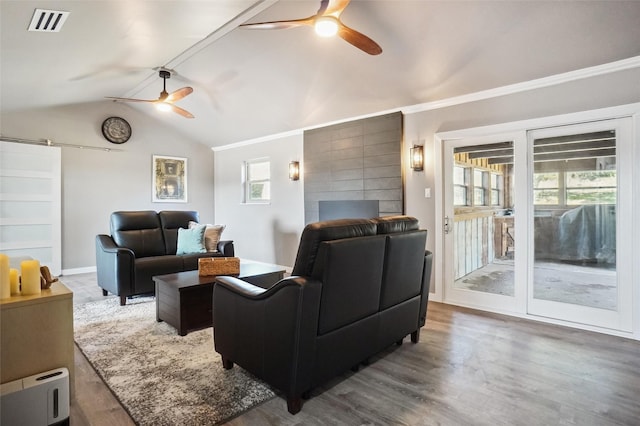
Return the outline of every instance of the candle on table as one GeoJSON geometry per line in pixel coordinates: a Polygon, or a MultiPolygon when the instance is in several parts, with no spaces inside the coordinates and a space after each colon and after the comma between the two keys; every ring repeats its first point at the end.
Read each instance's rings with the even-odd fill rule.
{"type": "Polygon", "coordinates": [[[40,265],[38,260],[26,260],[21,262],[21,273],[22,295],[31,295],[40,294],[41,290],[40,276],[40,265]]]}
{"type": "Polygon", "coordinates": [[[19,271],[17,269],[11,268],[10,271],[10,284],[11,294],[12,296],[19,295],[20,293],[19,275],[19,271]]]}
{"type": "Polygon", "coordinates": [[[10,298],[10,275],[9,256],[0,253],[0,299],[10,298]]]}

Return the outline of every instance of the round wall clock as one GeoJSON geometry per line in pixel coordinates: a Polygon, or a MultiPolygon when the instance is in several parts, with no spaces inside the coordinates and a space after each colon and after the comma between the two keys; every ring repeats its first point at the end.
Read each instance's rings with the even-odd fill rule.
{"type": "Polygon", "coordinates": [[[109,117],[103,122],[102,127],[102,132],[105,138],[110,142],[116,144],[121,144],[127,142],[131,136],[132,131],[130,126],[128,122],[124,119],[120,117],[109,117]]]}

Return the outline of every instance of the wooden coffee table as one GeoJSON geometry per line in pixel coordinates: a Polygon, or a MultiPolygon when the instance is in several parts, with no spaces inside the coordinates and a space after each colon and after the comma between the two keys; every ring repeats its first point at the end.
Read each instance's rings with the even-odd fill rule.
{"type": "MultiPolygon", "coordinates": [[[[216,276],[199,276],[198,270],[154,276],[156,301],[156,318],[158,322],[164,321],[176,328],[180,336],[184,336],[190,331],[205,328],[212,326],[212,304],[213,292],[216,276]]],[[[284,277],[285,270],[280,266],[246,261],[241,260],[238,278],[264,288],[268,288],[284,277]]]]}

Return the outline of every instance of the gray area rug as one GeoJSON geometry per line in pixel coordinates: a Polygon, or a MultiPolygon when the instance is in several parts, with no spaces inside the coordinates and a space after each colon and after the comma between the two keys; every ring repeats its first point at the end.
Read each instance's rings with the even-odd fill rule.
{"type": "Polygon", "coordinates": [[[211,328],[190,333],[183,337],[179,336],[174,328],[163,322],[158,324],[155,319],[155,302],[153,298],[144,298],[128,301],[126,306],[119,306],[119,298],[112,298],[85,304],[74,307],[74,330],[76,342],[91,364],[123,405],[138,425],[210,425],[219,424],[275,396],[270,388],[239,367],[224,371],[220,357],[214,350],[211,328]]]}

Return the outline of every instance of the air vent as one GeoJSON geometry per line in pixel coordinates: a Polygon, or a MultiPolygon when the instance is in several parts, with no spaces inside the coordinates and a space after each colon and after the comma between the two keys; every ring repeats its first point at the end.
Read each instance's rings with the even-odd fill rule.
{"type": "Polygon", "coordinates": [[[42,32],[59,32],[70,13],[70,12],[50,10],[40,9],[36,9],[28,29],[29,31],[42,32]]]}

